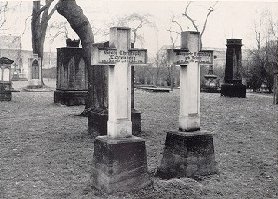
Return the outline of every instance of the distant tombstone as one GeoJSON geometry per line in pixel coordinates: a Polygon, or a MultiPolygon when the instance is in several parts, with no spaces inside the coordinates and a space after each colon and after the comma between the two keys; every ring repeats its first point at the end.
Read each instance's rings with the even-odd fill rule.
{"type": "Polygon", "coordinates": [[[200,129],[200,63],[202,63],[202,53],[199,53],[200,37],[200,33],[191,31],[181,32],[181,49],[169,50],[168,58],[171,64],[172,63],[180,65],[180,101],[179,124],[179,131],[171,132],[167,132],[163,157],[160,165],[157,170],[157,175],[162,178],[168,179],[178,177],[190,177],[213,174],[216,172],[216,165],[214,152],[213,137],[211,133],[201,130],[200,129]]]}
{"type": "MultiPolygon", "coordinates": [[[[99,135],[107,135],[108,108],[108,67],[104,67],[102,62],[102,64],[96,64],[90,67],[89,71],[91,78],[88,83],[92,86],[89,91],[88,103],[90,107],[90,110],[88,114],[88,130],[89,134],[95,137],[99,135]]],[[[131,65],[131,76],[132,74],[131,81],[131,106],[132,134],[136,136],[141,135],[141,112],[135,109],[134,104],[134,65],[131,65]]],[[[102,50],[109,49],[109,41],[106,42],[93,44],[93,49],[97,49],[102,50]]],[[[133,51],[139,50],[132,48],[132,45],[130,50],[135,50],[133,51]]],[[[144,55],[146,55],[146,51],[144,48],[144,55]]],[[[108,60],[105,61],[108,62],[108,60]]]]}
{"type": "Polygon", "coordinates": [[[224,80],[224,84],[221,85],[221,96],[246,98],[246,86],[242,84],[241,69],[242,71],[242,53],[241,49],[242,45],[242,40],[240,39],[227,39],[226,61],[225,75],[224,80]]]}
{"type": "Polygon", "coordinates": [[[5,57],[1,57],[0,60],[0,101],[11,101],[12,96],[11,77],[11,65],[14,61],[9,59],[5,57]]]}
{"type": "Polygon", "coordinates": [[[28,86],[26,87],[31,88],[40,88],[42,87],[41,72],[41,58],[39,58],[37,54],[34,54],[33,57],[28,59],[29,66],[28,67],[28,86]]]}
{"type": "Polygon", "coordinates": [[[274,96],[273,100],[273,104],[278,104],[278,70],[275,70],[274,73],[274,79],[273,90],[274,96]]]}
{"type": "Polygon", "coordinates": [[[88,76],[85,61],[84,54],[82,48],[79,48],[79,40],[71,41],[67,40],[67,47],[57,48],[57,72],[56,87],[56,91],[54,91],[54,103],[58,103],[69,106],[80,105],[85,105],[88,94],[88,76]]]}
{"type": "Polygon", "coordinates": [[[108,111],[107,136],[97,136],[94,142],[94,149],[91,180],[92,186],[102,191],[110,193],[122,191],[128,192],[141,189],[151,183],[147,169],[147,162],[145,141],[141,138],[132,136],[131,105],[131,66],[140,63],[145,63],[146,59],[146,51],[137,49],[130,49],[130,37],[131,29],[123,27],[115,27],[110,29],[110,37],[109,48],[104,49],[96,46],[92,50],[92,65],[102,65],[108,69],[108,111]]]}

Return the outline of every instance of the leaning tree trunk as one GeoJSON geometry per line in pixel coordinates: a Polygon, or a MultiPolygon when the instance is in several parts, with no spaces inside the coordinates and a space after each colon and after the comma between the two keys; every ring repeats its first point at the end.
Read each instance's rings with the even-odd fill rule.
{"type": "MultiPolygon", "coordinates": [[[[88,86],[89,91],[92,87],[93,83],[91,80],[95,81],[91,78],[91,74],[89,72],[88,67],[90,67],[91,63],[91,47],[94,40],[92,29],[88,19],[84,14],[83,11],[80,6],[77,5],[75,0],[60,0],[57,5],[57,9],[58,13],[65,17],[69,23],[73,30],[74,30],[81,40],[82,47],[84,55],[85,61],[86,71],[88,75],[88,79],[90,79],[88,86]]],[[[91,106],[92,104],[93,96],[88,96],[88,99],[86,103],[85,109],[82,114],[86,114],[88,110],[91,106]]]]}

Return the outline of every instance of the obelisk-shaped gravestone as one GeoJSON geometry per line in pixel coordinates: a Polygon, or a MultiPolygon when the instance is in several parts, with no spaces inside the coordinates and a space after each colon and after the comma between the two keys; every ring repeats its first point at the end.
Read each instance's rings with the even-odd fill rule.
{"type": "Polygon", "coordinates": [[[172,58],[174,63],[180,65],[180,102],[179,125],[179,131],[173,132],[167,132],[163,157],[157,171],[157,175],[167,179],[177,177],[191,177],[199,175],[206,175],[216,173],[216,165],[214,153],[213,136],[212,134],[205,131],[200,131],[200,63],[199,65],[200,57],[198,57],[200,41],[200,36],[199,32],[186,31],[181,33],[181,49],[175,49],[169,57],[172,58]]]}
{"type": "Polygon", "coordinates": [[[226,61],[225,75],[224,80],[224,84],[221,85],[221,96],[246,98],[246,86],[242,84],[241,69],[242,71],[242,53],[241,49],[242,45],[242,40],[240,39],[227,39],[226,61]]]}

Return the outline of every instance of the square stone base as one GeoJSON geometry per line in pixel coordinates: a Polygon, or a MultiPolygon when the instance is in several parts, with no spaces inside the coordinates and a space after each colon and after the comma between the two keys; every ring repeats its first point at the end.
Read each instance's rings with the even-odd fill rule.
{"type": "Polygon", "coordinates": [[[12,97],[12,95],[11,91],[2,91],[4,92],[0,92],[0,101],[11,101],[12,97]]]}
{"type": "MultiPolygon", "coordinates": [[[[89,134],[94,136],[95,137],[101,135],[107,135],[107,127],[108,115],[107,111],[103,110],[104,111],[99,110],[97,111],[93,110],[89,112],[88,117],[88,130],[89,134]]],[[[136,136],[139,136],[141,133],[141,112],[138,111],[133,109],[131,113],[132,127],[132,134],[136,136]]]]}
{"type": "Polygon", "coordinates": [[[213,135],[207,132],[199,131],[193,132],[168,132],[166,137],[165,146],[161,163],[157,170],[157,176],[158,176],[164,179],[168,179],[173,178],[201,176],[213,174],[217,172],[216,164],[215,160],[213,140],[213,135]]]}
{"type": "Polygon", "coordinates": [[[54,103],[59,103],[68,106],[85,105],[88,94],[88,91],[84,90],[85,91],[75,91],[61,90],[58,90],[54,91],[54,103]]]}
{"type": "Polygon", "coordinates": [[[140,189],[152,183],[149,176],[147,172],[147,162],[145,141],[142,139],[134,136],[127,138],[116,139],[112,139],[107,136],[99,136],[95,139],[94,143],[93,166],[91,174],[91,184],[97,189],[107,193],[111,193],[121,191],[127,192],[140,189]]]}
{"type": "Polygon", "coordinates": [[[221,96],[232,97],[246,98],[246,86],[242,84],[231,84],[225,83],[221,85],[221,96]]]}

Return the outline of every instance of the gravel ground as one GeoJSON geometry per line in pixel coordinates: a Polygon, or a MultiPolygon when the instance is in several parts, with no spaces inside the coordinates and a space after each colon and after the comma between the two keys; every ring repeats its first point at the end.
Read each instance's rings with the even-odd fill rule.
{"type": "MultiPolygon", "coordinates": [[[[201,93],[201,128],[214,133],[215,154],[219,172],[215,175],[193,179],[186,178],[167,180],[162,180],[153,176],[162,157],[163,147],[167,131],[178,130],[179,90],[175,90],[170,93],[151,93],[140,90],[135,90],[135,109],[142,111],[142,136],[146,141],[148,157],[148,167],[154,181],[153,186],[133,193],[119,193],[113,196],[103,194],[92,188],[89,183],[90,179],[90,172],[93,150],[93,140],[87,135],[87,118],[75,116],[83,111],[84,106],[68,107],[53,104],[53,92],[25,92],[13,93],[12,102],[0,102],[0,198],[151,198],[251,198],[278,198],[278,165],[277,158],[278,144],[277,140],[278,128],[278,106],[272,105],[272,96],[266,95],[248,94],[246,99],[220,97],[220,94],[201,93]]],[[[26,82],[14,82],[14,88],[19,89],[26,85],[26,82]]],[[[50,86],[55,88],[55,84],[51,81],[45,81],[50,86]]]]}

